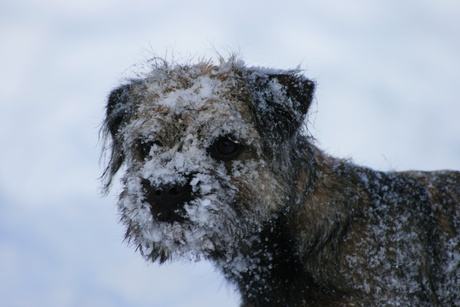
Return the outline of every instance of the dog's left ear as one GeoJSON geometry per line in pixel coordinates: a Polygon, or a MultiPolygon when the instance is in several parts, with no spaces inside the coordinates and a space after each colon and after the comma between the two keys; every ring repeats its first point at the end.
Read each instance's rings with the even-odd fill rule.
{"type": "Polygon", "coordinates": [[[299,130],[305,118],[312,101],[315,87],[315,83],[296,72],[269,73],[265,74],[255,70],[249,78],[249,87],[253,97],[256,118],[260,128],[263,133],[271,133],[270,137],[276,141],[281,141],[291,138],[295,132],[299,130]]]}

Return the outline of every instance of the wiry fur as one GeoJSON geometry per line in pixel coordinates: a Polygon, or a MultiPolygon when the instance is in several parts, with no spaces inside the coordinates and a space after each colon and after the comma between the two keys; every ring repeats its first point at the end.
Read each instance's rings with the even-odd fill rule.
{"type": "Polygon", "coordinates": [[[104,173],[105,189],[109,188],[112,178],[123,164],[127,168],[122,179],[123,188],[118,205],[128,238],[148,260],[163,262],[174,257],[204,257],[214,262],[228,280],[235,283],[242,296],[242,306],[360,306],[399,305],[451,306],[460,304],[460,173],[454,171],[385,173],[358,166],[348,161],[331,157],[319,150],[304,132],[303,124],[313,96],[314,84],[297,70],[287,71],[249,67],[234,58],[216,65],[206,62],[190,65],[170,65],[162,61],[145,77],[129,81],[112,92],[108,100],[104,131],[110,142],[109,164],[104,173]],[[158,196],[177,191],[184,200],[173,204],[175,210],[159,204],[158,196]]]}

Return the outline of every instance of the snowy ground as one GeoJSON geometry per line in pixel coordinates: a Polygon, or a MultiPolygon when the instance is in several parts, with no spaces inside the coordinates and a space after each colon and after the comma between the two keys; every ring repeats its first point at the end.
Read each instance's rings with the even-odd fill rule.
{"type": "Polygon", "coordinates": [[[161,56],[173,52],[176,59],[215,54],[213,46],[221,52],[240,50],[247,64],[289,69],[301,64],[307,76],[317,80],[318,88],[310,127],[322,148],[339,157],[352,157],[358,163],[386,170],[460,168],[460,3],[454,0],[432,1],[399,1],[371,2],[334,0],[308,4],[304,1],[233,1],[130,1],[112,0],[67,2],[52,0],[19,0],[0,3],[0,231],[0,297],[4,306],[236,306],[239,298],[208,263],[182,263],[163,266],[149,265],[122,241],[123,233],[115,208],[117,185],[106,199],[100,195],[98,178],[100,174],[98,133],[106,96],[131,66],[152,56],[152,51],[161,56]]]}

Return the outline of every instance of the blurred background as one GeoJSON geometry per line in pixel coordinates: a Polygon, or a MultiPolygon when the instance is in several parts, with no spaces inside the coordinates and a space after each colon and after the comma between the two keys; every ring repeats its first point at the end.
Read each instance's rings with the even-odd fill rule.
{"type": "Polygon", "coordinates": [[[46,0],[0,0],[0,306],[237,306],[239,299],[234,289],[207,263],[148,264],[123,241],[123,227],[117,222],[116,201],[120,186],[116,183],[108,197],[102,197],[98,179],[104,168],[99,162],[101,144],[98,135],[107,93],[140,65],[153,55],[173,57],[179,61],[203,56],[214,57],[217,53],[239,52],[247,64],[287,69],[302,66],[307,76],[317,81],[318,86],[308,125],[319,146],[331,154],[383,170],[460,168],[460,2],[455,0],[361,1],[346,0],[308,1],[234,0],[230,1],[180,0],[92,0],[68,1],[46,0]]]}

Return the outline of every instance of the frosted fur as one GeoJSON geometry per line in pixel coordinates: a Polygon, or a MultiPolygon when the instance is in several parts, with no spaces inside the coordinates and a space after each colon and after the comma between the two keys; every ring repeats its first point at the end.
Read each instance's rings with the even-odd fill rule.
{"type": "MultiPolygon", "coordinates": [[[[132,240],[146,258],[156,258],[154,246],[163,253],[162,257],[177,256],[195,258],[215,252],[216,246],[228,246],[240,244],[234,240],[234,235],[248,241],[244,234],[255,232],[262,226],[261,222],[248,218],[246,225],[234,224],[238,219],[237,213],[225,204],[234,203],[237,187],[231,183],[231,176],[235,177],[244,176],[258,182],[259,173],[254,171],[254,167],[264,163],[262,160],[234,161],[229,173],[224,166],[213,161],[206,152],[206,148],[219,136],[230,134],[245,145],[251,145],[259,135],[249,123],[245,125],[239,109],[221,98],[228,90],[229,85],[211,77],[226,74],[232,74],[232,68],[242,63],[230,62],[218,67],[212,67],[206,62],[191,68],[160,66],[155,69],[147,76],[142,88],[136,95],[145,100],[154,100],[155,104],[141,104],[137,108],[135,117],[120,131],[124,140],[123,152],[127,153],[126,164],[130,166],[122,180],[126,188],[118,204],[123,219],[129,226],[140,230],[132,240]],[[195,198],[185,206],[189,220],[186,224],[174,223],[155,223],[144,200],[141,179],[147,179],[153,185],[185,182],[184,174],[194,174],[191,181],[195,198]],[[184,125],[184,130],[180,132],[181,141],[166,150],[153,145],[148,159],[141,161],[130,155],[139,140],[158,140],[167,144],[164,133],[164,125],[182,125],[181,120],[187,121],[184,125]],[[219,117],[213,116],[212,112],[198,112],[204,109],[211,109],[219,113],[219,117]],[[188,84],[186,88],[181,88],[176,79],[188,84]],[[167,108],[168,112],[157,112],[163,108],[167,108]],[[197,139],[196,131],[201,131],[197,139]]],[[[269,193],[263,193],[259,199],[260,207],[256,209],[248,206],[245,210],[254,212],[239,213],[238,215],[256,214],[260,216],[268,215],[274,202],[269,193]]],[[[269,186],[260,186],[260,190],[264,191],[269,186]]],[[[279,183],[273,182],[271,186],[276,187],[279,183]]]]}
{"type": "Polygon", "coordinates": [[[110,95],[104,127],[109,142],[110,160],[104,175],[106,188],[123,164],[122,189],[118,203],[127,238],[147,260],[162,262],[177,258],[192,260],[210,259],[241,292],[243,306],[460,306],[460,173],[452,171],[424,172],[380,172],[356,165],[349,161],[331,157],[316,147],[312,138],[306,135],[305,120],[314,92],[314,83],[301,75],[301,70],[280,70],[256,67],[246,67],[242,61],[233,58],[216,64],[208,61],[184,65],[155,61],[150,73],[131,80],[113,91],[110,95]],[[159,197],[164,192],[181,194],[181,201],[165,207],[159,197]],[[236,154],[224,156],[227,146],[236,154]]]}
{"type": "MultiPolygon", "coordinates": [[[[415,193],[419,199],[418,205],[414,207],[402,192],[405,188],[413,190],[415,182],[410,176],[423,178],[430,175],[433,182],[442,184],[437,176],[445,176],[449,185],[456,184],[447,172],[439,172],[435,175],[420,172],[406,173],[406,178],[402,178],[396,173],[385,174],[377,172],[371,172],[372,176],[362,174],[362,178],[366,188],[371,191],[371,195],[376,205],[363,211],[365,219],[376,220],[376,224],[367,225],[365,231],[368,235],[357,242],[355,248],[364,252],[346,256],[347,266],[358,270],[350,280],[356,286],[375,298],[378,305],[404,306],[446,306],[456,302],[460,304],[460,251],[460,237],[458,230],[451,238],[441,233],[430,233],[430,224],[434,222],[438,214],[437,209],[442,210],[440,206],[453,208],[459,205],[446,198],[444,203],[435,204],[435,208],[429,208],[425,205],[433,195],[423,191],[421,186],[415,187],[421,189],[415,193]],[[442,277],[438,280],[443,280],[445,284],[439,283],[433,288],[428,277],[434,273],[422,272],[430,260],[421,255],[421,251],[427,248],[427,244],[442,244],[447,249],[442,253],[433,248],[427,251],[439,262],[442,277]],[[419,297],[431,297],[435,292],[439,294],[439,300],[428,303],[419,297]],[[379,269],[379,275],[372,275],[366,270],[359,270],[364,265],[371,269],[379,269]],[[394,259],[390,263],[387,259],[394,259]],[[412,227],[418,224],[419,228],[412,227]],[[380,242],[376,247],[375,242],[380,242]],[[369,285],[378,285],[373,287],[369,285]]],[[[460,229],[460,222],[458,213],[451,217],[457,229],[460,229]]]]}

